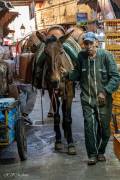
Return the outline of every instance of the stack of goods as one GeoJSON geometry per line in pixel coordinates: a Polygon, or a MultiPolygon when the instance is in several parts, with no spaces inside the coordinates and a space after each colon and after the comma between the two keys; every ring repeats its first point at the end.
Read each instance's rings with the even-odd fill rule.
{"type": "MultiPolygon", "coordinates": [[[[118,70],[120,73],[120,19],[115,19],[111,20],[106,20],[105,23],[105,32],[106,42],[106,46],[105,46],[107,50],[111,52],[114,56],[117,64],[118,70]]],[[[112,120],[113,120],[111,123],[111,127],[114,138],[113,145],[114,143],[114,151],[118,159],[120,159],[120,87],[113,95],[113,116],[112,120]]]]}
{"type": "MultiPolygon", "coordinates": [[[[113,19],[111,20],[106,20],[105,23],[105,46],[106,50],[110,51],[114,56],[118,67],[118,70],[120,70],[120,19],[113,19]]],[[[113,113],[116,114],[116,118],[118,126],[118,129],[120,129],[120,115],[119,117],[120,111],[120,89],[119,87],[118,91],[113,94],[113,113]]],[[[113,133],[115,132],[114,124],[112,122],[111,124],[111,128],[113,133]]]]}
{"type": "Polygon", "coordinates": [[[115,57],[116,63],[119,64],[120,64],[120,19],[115,19],[111,20],[106,20],[105,23],[105,48],[112,53],[115,57]]]}

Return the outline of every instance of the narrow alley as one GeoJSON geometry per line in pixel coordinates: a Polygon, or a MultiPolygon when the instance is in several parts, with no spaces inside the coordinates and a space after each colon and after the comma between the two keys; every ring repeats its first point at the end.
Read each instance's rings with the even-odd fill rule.
{"type": "Polygon", "coordinates": [[[40,94],[38,93],[37,99],[34,110],[31,115],[31,119],[33,120],[34,124],[33,126],[27,126],[27,132],[28,154],[28,159],[22,163],[20,160],[17,151],[16,144],[9,146],[9,148],[5,149],[1,152],[0,163],[0,180],[12,180],[10,179],[19,180],[78,180],[117,180],[119,179],[120,171],[119,172],[120,167],[119,165],[120,163],[113,153],[113,146],[112,137],[109,143],[107,148],[106,155],[107,161],[103,163],[100,162],[93,166],[87,166],[87,158],[85,146],[84,141],[84,133],[82,112],[80,104],[79,91],[77,89],[75,100],[74,98],[73,105],[72,113],[73,121],[73,134],[76,146],[77,151],[77,155],[73,156],[69,156],[66,152],[66,145],[63,138],[64,146],[64,150],[59,153],[54,151],[54,140],[53,123],[53,119],[47,118],[47,114],[49,109],[49,100],[47,92],[43,98],[44,125],[42,125],[41,117],[41,113],[40,94]]]}

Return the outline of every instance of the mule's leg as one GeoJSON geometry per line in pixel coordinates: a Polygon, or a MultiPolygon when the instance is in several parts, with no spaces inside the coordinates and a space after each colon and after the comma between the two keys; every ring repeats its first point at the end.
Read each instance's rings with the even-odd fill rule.
{"type": "Polygon", "coordinates": [[[62,106],[63,120],[62,125],[66,139],[67,139],[68,144],[73,143],[72,132],[71,126],[72,122],[71,111],[71,105],[70,101],[68,105],[68,101],[70,100],[63,100],[62,106]]]}
{"type": "Polygon", "coordinates": [[[65,97],[63,96],[62,106],[63,120],[63,125],[62,123],[63,127],[65,136],[67,140],[68,144],[73,143],[72,132],[71,126],[72,122],[71,111],[72,106],[72,102],[74,95],[74,89],[73,82],[71,81],[66,81],[65,84],[65,93],[66,93],[65,97]]]}
{"type": "Polygon", "coordinates": [[[60,125],[60,115],[59,115],[55,113],[54,116],[54,130],[56,135],[55,139],[56,138],[55,146],[55,150],[60,150],[64,147],[62,147],[61,138],[60,125]]]}
{"type": "Polygon", "coordinates": [[[67,134],[66,121],[67,114],[66,113],[66,100],[63,100],[62,103],[62,110],[63,118],[62,127],[64,131],[64,136],[67,140],[67,134]]]}
{"type": "Polygon", "coordinates": [[[60,150],[64,147],[62,147],[61,138],[60,123],[60,116],[59,111],[60,103],[59,99],[57,95],[55,95],[53,99],[52,97],[52,102],[54,114],[54,128],[56,141],[55,144],[55,150],[60,150]]]}
{"type": "Polygon", "coordinates": [[[77,154],[76,153],[76,152],[73,140],[72,133],[72,126],[71,128],[72,124],[71,110],[72,104],[72,98],[68,97],[70,98],[68,98],[65,100],[63,100],[62,108],[63,116],[63,127],[65,136],[67,140],[68,146],[68,154],[73,155],[77,154]]]}

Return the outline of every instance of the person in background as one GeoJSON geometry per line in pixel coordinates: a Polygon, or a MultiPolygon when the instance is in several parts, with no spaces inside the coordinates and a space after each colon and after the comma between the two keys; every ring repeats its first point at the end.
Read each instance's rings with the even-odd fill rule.
{"type": "MultiPolygon", "coordinates": [[[[19,93],[19,97],[20,103],[21,113],[24,120],[27,124],[32,125],[33,123],[30,118],[29,115],[32,111],[34,107],[36,101],[37,91],[36,89],[32,87],[32,82],[26,82],[24,78],[24,80],[20,78],[19,74],[16,77],[16,81],[19,93]]],[[[23,70],[23,66],[20,67],[20,55],[18,55],[17,56],[17,66],[19,70],[19,73],[23,70]]],[[[33,56],[30,56],[31,52],[27,52],[29,53],[22,53],[21,55],[25,56],[28,54],[28,58],[33,58],[33,56]]],[[[30,67],[29,72],[29,76],[33,75],[32,74],[32,63],[31,66],[30,66],[26,69],[27,71],[30,67]]],[[[27,74],[28,73],[28,70],[27,72],[27,73],[24,74],[27,74]]],[[[24,60],[26,60],[25,58],[24,60]]]]}
{"type": "Polygon", "coordinates": [[[11,47],[10,47],[7,45],[0,45],[0,97],[8,97],[18,99],[19,95],[17,85],[15,82],[15,62],[13,58],[13,53],[12,55],[11,47]]]}
{"type": "Polygon", "coordinates": [[[91,32],[96,33],[97,32],[98,24],[97,26],[97,21],[95,20],[91,21],[89,21],[87,25],[87,32],[91,32]]]}
{"type": "Polygon", "coordinates": [[[63,76],[71,80],[76,81],[76,80],[80,81],[81,93],[81,101],[83,112],[84,119],[85,141],[88,158],[88,165],[95,165],[98,161],[102,161],[100,162],[106,161],[105,155],[104,155],[106,148],[110,135],[110,123],[112,111],[112,93],[119,87],[120,79],[116,64],[113,55],[104,49],[100,49],[96,47],[96,41],[97,39],[94,32],[88,32],[84,34],[83,40],[84,44],[84,49],[79,53],[78,58],[78,63],[74,70],[70,72],[66,72],[65,69],[61,69],[61,73],[63,73],[63,76]]]}
{"type": "MultiPolygon", "coordinates": [[[[13,80],[14,81],[12,68],[11,61],[5,59],[5,56],[6,52],[3,45],[0,45],[0,98],[7,97],[11,97],[10,94],[10,88],[13,84],[13,80]]],[[[12,97],[14,97],[13,95],[12,97]]]]}
{"type": "Polygon", "coordinates": [[[25,122],[31,125],[33,124],[33,123],[30,118],[29,115],[32,111],[34,107],[36,99],[37,91],[34,89],[33,89],[31,84],[22,83],[19,81],[17,85],[19,92],[20,105],[21,109],[22,117],[23,117],[25,122]]]}

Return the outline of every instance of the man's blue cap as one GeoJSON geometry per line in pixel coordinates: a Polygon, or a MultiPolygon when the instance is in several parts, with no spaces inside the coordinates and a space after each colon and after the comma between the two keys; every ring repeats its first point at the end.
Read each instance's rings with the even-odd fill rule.
{"type": "Polygon", "coordinates": [[[89,41],[94,42],[95,40],[99,40],[98,39],[95,33],[91,32],[88,32],[84,34],[83,37],[83,41],[89,41]]]}

